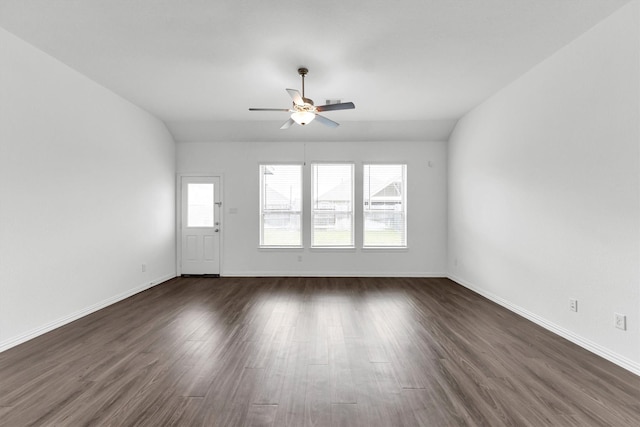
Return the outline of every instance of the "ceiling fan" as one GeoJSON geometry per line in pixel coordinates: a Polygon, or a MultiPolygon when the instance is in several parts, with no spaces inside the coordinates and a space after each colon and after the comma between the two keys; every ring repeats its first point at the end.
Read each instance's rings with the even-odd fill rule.
{"type": "Polygon", "coordinates": [[[282,111],[292,113],[288,121],[283,124],[280,129],[286,129],[295,123],[303,126],[309,123],[315,119],[327,126],[334,128],[340,125],[336,122],[318,114],[319,112],[350,109],[354,109],[355,105],[351,102],[345,103],[336,103],[319,106],[315,106],[312,100],[305,97],[305,91],[304,80],[308,72],[308,68],[300,67],[298,72],[302,79],[302,95],[298,90],[292,89],[286,89],[293,101],[292,108],[288,109],[256,108],[249,108],[250,111],[282,111]]]}

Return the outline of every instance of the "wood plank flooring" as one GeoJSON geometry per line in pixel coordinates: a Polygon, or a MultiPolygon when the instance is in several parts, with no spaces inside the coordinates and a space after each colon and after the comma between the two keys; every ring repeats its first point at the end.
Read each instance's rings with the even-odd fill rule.
{"type": "Polygon", "coordinates": [[[0,354],[0,426],[387,426],[640,426],[640,378],[590,353],[446,279],[327,278],[177,278],[0,354]]]}

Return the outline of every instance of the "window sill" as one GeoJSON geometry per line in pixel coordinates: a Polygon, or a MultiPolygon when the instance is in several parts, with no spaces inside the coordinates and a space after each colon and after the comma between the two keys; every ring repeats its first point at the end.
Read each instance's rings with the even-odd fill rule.
{"type": "Polygon", "coordinates": [[[408,252],[409,248],[406,246],[372,246],[370,247],[365,247],[361,248],[362,252],[408,252]]]}
{"type": "Polygon", "coordinates": [[[355,252],[356,250],[355,246],[317,246],[315,247],[311,247],[308,249],[312,252],[355,252]]]}
{"type": "Polygon", "coordinates": [[[276,250],[287,251],[300,251],[304,249],[304,247],[302,246],[259,246],[258,249],[260,251],[264,250],[265,251],[272,251],[276,250]]]}

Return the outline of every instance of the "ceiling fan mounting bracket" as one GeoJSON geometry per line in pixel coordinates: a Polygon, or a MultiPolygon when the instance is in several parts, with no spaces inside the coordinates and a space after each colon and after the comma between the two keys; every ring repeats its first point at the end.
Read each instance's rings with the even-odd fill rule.
{"type": "Polygon", "coordinates": [[[304,67],[299,67],[298,70],[299,75],[304,76],[307,74],[308,74],[308,69],[304,67]]]}

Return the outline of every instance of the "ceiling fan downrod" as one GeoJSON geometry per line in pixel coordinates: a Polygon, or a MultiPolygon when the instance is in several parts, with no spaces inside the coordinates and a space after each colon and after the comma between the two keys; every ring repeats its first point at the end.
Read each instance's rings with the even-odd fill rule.
{"type": "Polygon", "coordinates": [[[303,101],[309,103],[313,106],[313,102],[305,97],[305,78],[308,72],[308,68],[302,67],[298,69],[298,72],[302,79],[302,97],[303,101]]]}

